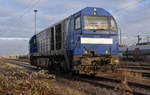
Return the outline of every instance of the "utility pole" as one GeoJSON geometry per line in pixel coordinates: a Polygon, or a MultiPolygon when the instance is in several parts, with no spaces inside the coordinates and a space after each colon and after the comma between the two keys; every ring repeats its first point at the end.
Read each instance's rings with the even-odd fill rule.
{"type": "Polygon", "coordinates": [[[147,42],[149,42],[149,38],[150,38],[149,36],[145,37],[147,38],[147,42]]]}
{"type": "Polygon", "coordinates": [[[36,34],[36,21],[37,23],[36,19],[37,11],[39,10],[34,10],[35,14],[35,36],[36,34]]]}
{"type": "Polygon", "coordinates": [[[122,45],[122,33],[121,28],[119,28],[120,32],[120,45],[122,45]]]}

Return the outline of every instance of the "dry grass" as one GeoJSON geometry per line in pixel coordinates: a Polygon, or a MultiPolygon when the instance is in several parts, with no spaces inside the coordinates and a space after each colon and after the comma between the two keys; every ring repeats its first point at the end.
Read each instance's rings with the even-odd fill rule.
{"type": "MultiPolygon", "coordinates": [[[[51,85],[49,83],[41,81],[38,80],[39,74],[34,74],[28,75],[27,73],[23,72],[9,72],[9,74],[8,72],[9,76],[6,74],[0,73],[0,95],[51,95],[49,94],[53,95],[57,93],[53,93],[53,90],[51,90],[51,85]]],[[[41,79],[41,76],[40,77],[41,79]]]]}
{"type": "Polygon", "coordinates": [[[24,68],[16,66],[17,65],[8,64],[10,63],[5,63],[1,61],[0,64],[0,95],[58,95],[53,89],[52,91],[52,87],[51,84],[46,81],[40,81],[43,79],[51,79],[56,78],[52,75],[46,73],[48,72],[41,70],[43,71],[35,72],[34,72],[30,74],[24,70],[23,70],[24,68]]]}
{"type": "Polygon", "coordinates": [[[41,70],[38,72],[33,72],[33,71],[20,66],[15,65],[8,63],[7,62],[0,59],[0,95],[87,95],[83,92],[79,91],[73,88],[69,87],[66,84],[65,86],[61,84],[60,86],[59,82],[58,84],[55,78],[55,75],[50,74],[49,75],[47,70],[41,70]]]}
{"type": "Polygon", "coordinates": [[[26,68],[7,63],[7,62],[0,59],[0,95],[124,95],[122,94],[116,94],[113,90],[103,89],[99,87],[95,87],[87,83],[81,83],[77,81],[67,80],[62,78],[60,80],[59,77],[55,78],[55,75],[49,74],[48,75],[48,71],[44,70],[38,71],[40,72],[35,72],[26,68]]]}

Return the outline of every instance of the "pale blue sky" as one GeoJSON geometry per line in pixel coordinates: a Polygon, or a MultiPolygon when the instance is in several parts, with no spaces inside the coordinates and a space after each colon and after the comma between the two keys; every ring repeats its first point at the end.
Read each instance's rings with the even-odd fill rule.
{"type": "Polygon", "coordinates": [[[29,39],[34,33],[34,14],[33,10],[38,8],[37,24],[38,32],[43,29],[76,12],[85,7],[101,7],[107,10],[113,14],[117,20],[117,22],[122,31],[123,38],[123,42],[126,44],[132,44],[136,42],[136,37],[138,34],[142,36],[144,41],[145,39],[146,41],[146,36],[150,36],[150,27],[149,29],[150,23],[150,0],[0,0],[0,55],[16,54],[27,53],[28,49],[28,44],[26,40],[23,39],[29,39]],[[16,42],[13,45],[12,42],[16,42]],[[19,41],[18,39],[14,38],[19,38],[19,41]]]}

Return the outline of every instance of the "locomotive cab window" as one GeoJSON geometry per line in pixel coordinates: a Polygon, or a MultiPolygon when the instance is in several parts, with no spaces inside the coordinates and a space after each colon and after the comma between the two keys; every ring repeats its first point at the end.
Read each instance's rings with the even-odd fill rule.
{"type": "Polygon", "coordinates": [[[85,30],[89,29],[102,30],[108,30],[108,17],[102,16],[95,16],[85,15],[84,18],[84,28],[85,30]]]}
{"type": "Polygon", "coordinates": [[[110,20],[111,24],[111,29],[110,27],[111,31],[117,31],[117,26],[116,22],[112,16],[110,20]]]}
{"type": "Polygon", "coordinates": [[[80,29],[81,25],[80,18],[79,16],[75,18],[75,29],[80,29]]]}

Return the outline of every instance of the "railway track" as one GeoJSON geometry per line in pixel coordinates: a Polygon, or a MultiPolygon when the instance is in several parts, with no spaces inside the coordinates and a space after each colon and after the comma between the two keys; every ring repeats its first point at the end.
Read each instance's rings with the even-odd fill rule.
{"type": "MultiPolygon", "coordinates": [[[[122,86],[121,81],[121,80],[113,78],[103,77],[97,76],[99,77],[89,77],[87,78],[91,81],[88,81],[97,85],[100,85],[101,87],[101,85],[105,87],[106,85],[107,88],[114,89],[117,87],[115,86],[119,84],[119,86],[122,86]]],[[[131,89],[132,93],[135,95],[148,95],[144,93],[139,92],[141,91],[142,88],[144,92],[144,89],[148,91],[146,92],[149,93],[150,89],[150,85],[143,84],[129,81],[128,80],[127,84],[131,89]],[[138,90],[139,89],[141,90],[138,90]]],[[[131,92],[129,91],[131,90],[127,89],[124,91],[131,92]]],[[[82,79],[86,81],[88,80],[84,79],[82,79]]]]}
{"type": "Polygon", "coordinates": [[[150,66],[140,66],[134,65],[136,66],[125,66],[121,68],[127,68],[140,70],[150,70],[150,66]]]}
{"type": "MultiPolygon", "coordinates": [[[[116,89],[116,85],[117,85],[121,84],[121,80],[105,77],[97,76],[99,77],[92,76],[92,77],[87,75],[83,75],[73,76],[70,77],[70,76],[64,74],[63,77],[64,77],[68,79],[76,79],[80,81],[89,83],[93,85],[109,89],[114,89],[112,90],[116,89]]],[[[129,82],[127,82],[129,87],[132,87],[131,91],[127,89],[123,90],[128,93],[133,93],[133,95],[150,95],[150,85],[143,84],[134,82],[127,81],[129,82]]],[[[32,69],[36,69],[36,67],[34,66],[29,65],[31,64],[26,64],[23,62],[16,61],[10,60],[8,60],[8,63],[17,65],[32,69]]]]}
{"type": "MultiPolygon", "coordinates": [[[[103,82],[95,81],[87,79],[80,79],[81,81],[86,82],[87,82],[96,86],[98,86],[109,89],[115,89],[116,87],[114,85],[110,84],[106,83],[108,84],[104,84],[108,81],[103,82]]],[[[139,91],[133,91],[133,92],[129,90],[119,89],[120,90],[124,91],[123,90],[125,91],[123,92],[129,93],[135,95],[147,95],[149,94],[142,93],[139,91]]],[[[116,90],[118,90],[117,88],[116,90]]],[[[114,83],[113,82],[113,84],[114,84],[114,83]]]]}
{"type": "Polygon", "coordinates": [[[150,78],[150,65],[148,64],[138,64],[134,63],[136,64],[122,64],[118,67],[121,69],[126,69],[130,71],[137,72],[141,72],[142,73],[142,77],[146,77],[150,78]]]}
{"type": "Polygon", "coordinates": [[[147,63],[141,62],[132,62],[128,61],[130,62],[126,61],[122,61],[119,66],[121,68],[127,68],[141,70],[150,70],[150,65],[147,61],[147,63]]]}
{"type": "Polygon", "coordinates": [[[28,62],[24,62],[16,60],[7,60],[9,63],[21,66],[32,69],[37,69],[36,66],[33,66],[29,64],[26,63],[28,62]]]}

